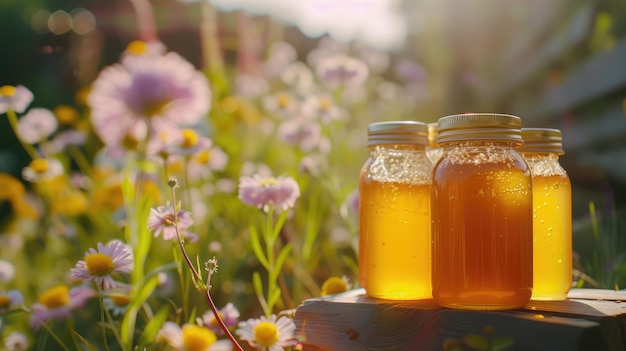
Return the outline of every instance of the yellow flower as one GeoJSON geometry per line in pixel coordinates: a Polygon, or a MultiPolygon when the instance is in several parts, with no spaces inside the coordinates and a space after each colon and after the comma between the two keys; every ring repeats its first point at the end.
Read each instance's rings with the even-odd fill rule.
{"type": "Polygon", "coordinates": [[[351,288],[351,284],[346,276],[340,278],[335,276],[329,278],[323,283],[322,287],[321,296],[323,296],[340,293],[347,291],[351,288]]]}
{"type": "Polygon", "coordinates": [[[191,324],[187,324],[182,327],[182,336],[184,348],[187,351],[205,351],[211,345],[217,341],[217,338],[214,332],[207,328],[196,325],[191,324]]]}
{"type": "Polygon", "coordinates": [[[21,199],[25,192],[25,188],[21,182],[18,179],[7,173],[0,173],[0,200],[16,201],[17,199],[21,199]]]}
{"type": "Polygon", "coordinates": [[[48,309],[52,309],[64,306],[68,304],[69,300],[69,288],[66,284],[61,284],[53,287],[43,292],[40,296],[38,302],[43,305],[48,309]]]}
{"type": "Polygon", "coordinates": [[[79,118],[79,114],[77,110],[71,106],[67,105],[60,105],[54,108],[53,112],[57,119],[60,124],[67,125],[71,125],[75,123],[79,118]]]}
{"type": "Polygon", "coordinates": [[[86,212],[89,207],[89,203],[86,196],[80,191],[72,190],[61,195],[54,200],[51,204],[51,212],[71,216],[76,216],[86,212]]]}
{"type": "Polygon", "coordinates": [[[146,53],[148,48],[148,46],[147,42],[140,40],[134,40],[129,43],[126,48],[126,52],[130,54],[137,55],[141,55],[146,53]]]}

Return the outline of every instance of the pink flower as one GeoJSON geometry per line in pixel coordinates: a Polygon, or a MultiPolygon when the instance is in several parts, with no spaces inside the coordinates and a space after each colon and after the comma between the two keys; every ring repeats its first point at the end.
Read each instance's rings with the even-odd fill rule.
{"type": "Polygon", "coordinates": [[[342,85],[357,86],[363,84],[366,80],[368,78],[369,72],[367,65],[362,61],[353,57],[340,54],[320,59],[319,63],[316,67],[316,73],[321,80],[332,87],[336,87],[342,85]]]}
{"type": "Polygon", "coordinates": [[[60,284],[49,289],[41,294],[37,303],[34,303],[31,307],[32,314],[30,323],[34,330],[38,330],[42,325],[51,319],[56,319],[67,318],[71,316],[71,311],[75,309],[82,308],[85,304],[87,300],[97,295],[95,290],[87,287],[77,287],[70,290],[68,286],[64,284],[60,284]]]}
{"type": "Polygon", "coordinates": [[[9,85],[5,85],[0,88],[0,113],[5,113],[9,110],[13,110],[17,113],[21,113],[25,111],[29,104],[33,101],[34,97],[31,91],[27,88],[22,85],[13,86],[9,85]]]}
{"type": "Polygon", "coordinates": [[[319,124],[305,117],[295,117],[283,122],[279,127],[277,133],[279,138],[291,145],[296,145],[305,152],[310,151],[318,145],[321,137],[321,128],[319,124]]]}
{"type": "Polygon", "coordinates": [[[56,117],[50,110],[43,108],[32,108],[23,116],[18,120],[17,130],[22,139],[26,142],[32,144],[36,144],[52,135],[57,130],[58,124],[56,117]]]}
{"type": "Polygon", "coordinates": [[[89,100],[92,110],[91,118],[96,132],[106,145],[118,145],[129,135],[142,138],[152,134],[155,129],[173,127],[183,124],[194,124],[210,109],[211,93],[206,77],[178,54],[170,52],[162,56],[156,55],[141,55],[126,59],[122,63],[105,68],[95,82],[89,100]],[[143,125],[148,125],[143,133],[137,132],[144,129],[143,125]]]}
{"type": "MultiPolygon", "coordinates": [[[[223,308],[218,311],[220,317],[226,325],[229,328],[236,325],[238,321],[240,314],[236,307],[231,303],[227,303],[223,308]]],[[[218,335],[222,335],[224,333],[217,320],[214,313],[210,310],[203,315],[201,319],[198,317],[198,323],[203,325],[212,330],[218,335]]]]}
{"type": "Polygon", "coordinates": [[[105,246],[101,243],[97,244],[98,251],[91,247],[85,254],[84,260],[77,261],[76,267],[71,269],[70,273],[72,278],[86,282],[92,281],[96,284],[104,289],[115,288],[117,284],[111,275],[115,273],[130,273],[132,269],[133,260],[130,252],[122,242],[118,241],[113,241],[105,246]]]}
{"type": "Polygon", "coordinates": [[[157,237],[162,234],[164,240],[177,240],[176,228],[176,224],[182,236],[185,229],[186,229],[194,223],[190,213],[181,209],[175,214],[174,209],[169,203],[165,206],[159,206],[150,210],[148,221],[148,228],[152,231],[154,231],[154,236],[157,237]]]}
{"type": "Polygon", "coordinates": [[[285,211],[290,208],[294,207],[296,199],[300,196],[300,189],[294,178],[282,176],[277,178],[271,177],[263,177],[259,175],[255,175],[251,177],[240,177],[239,192],[239,199],[246,204],[260,208],[267,212],[273,207],[280,211],[285,211]]]}

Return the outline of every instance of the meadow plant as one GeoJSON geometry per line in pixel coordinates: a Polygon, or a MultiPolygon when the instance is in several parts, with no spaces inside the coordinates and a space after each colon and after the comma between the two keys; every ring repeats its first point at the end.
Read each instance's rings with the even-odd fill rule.
{"type": "MultiPolygon", "coordinates": [[[[251,41],[239,41],[237,51],[246,54],[246,60],[224,62],[215,26],[207,26],[200,44],[207,60],[200,69],[159,41],[144,6],[137,40],[130,41],[116,63],[103,67],[94,81],[76,92],[76,105],[37,106],[37,92],[19,84],[0,86],[0,114],[6,115],[16,139],[29,157],[20,174],[0,172],[0,202],[8,214],[0,219],[0,344],[8,350],[216,350],[251,349],[276,351],[298,349],[300,340],[292,320],[294,310],[304,299],[337,293],[356,287],[351,282],[357,274],[357,189],[359,171],[367,156],[366,126],[374,121],[412,119],[416,103],[426,95],[426,80],[417,63],[404,62],[397,70],[413,70],[409,80],[397,84],[383,77],[394,75],[389,55],[355,44],[341,44],[324,37],[302,60],[297,50],[279,37],[266,39],[263,52],[246,47],[251,41]]],[[[207,25],[220,14],[206,10],[201,21],[207,25]]],[[[255,21],[241,21],[238,29],[247,32],[255,21]]]]}

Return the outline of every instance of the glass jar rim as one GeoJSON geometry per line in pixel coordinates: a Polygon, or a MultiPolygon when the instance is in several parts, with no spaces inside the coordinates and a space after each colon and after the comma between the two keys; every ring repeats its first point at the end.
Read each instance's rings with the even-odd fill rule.
{"type": "Polygon", "coordinates": [[[438,121],[438,129],[437,144],[457,141],[476,140],[494,140],[511,141],[517,144],[522,144],[523,140],[521,136],[521,118],[517,116],[507,114],[491,113],[465,113],[441,117],[438,121]]]}
{"type": "Polygon", "coordinates": [[[368,147],[377,145],[394,144],[429,145],[428,134],[428,125],[422,122],[409,120],[402,121],[388,121],[371,123],[368,127],[368,147]]]}

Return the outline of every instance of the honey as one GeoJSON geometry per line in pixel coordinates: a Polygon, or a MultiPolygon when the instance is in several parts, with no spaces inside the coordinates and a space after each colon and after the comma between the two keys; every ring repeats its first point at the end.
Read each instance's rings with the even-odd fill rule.
{"type": "Polygon", "coordinates": [[[532,179],[527,165],[517,151],[517,147],[521,142],[521,120],[515,116],[491,114],[466,114],[440,118],[438,143],[443,147],[443,155],[433,171],[431,202],[433,249],[432,275],[433,297],[436,303],[444,307],[480,310],[502,310],[520,308],[529,302],[532,291],[533,272],[532,245],[532,179]]]}
{"type": "Polygon", "coordinates": [[[534,278],[532,300],[565,300],[572,285],[572,233],[571,206],[572,198],[570,181],[566,172],[559,163],[559,155],[563,154],[560,131],[555,129],[531,128],[521,130],[525,143],[520,152],[529,166],[531,171],[533,184],[533,251],[534,278]]]}
{"type": "Polygon", "coordinates": [[[372,149],[371,156],[362,168],[359,184],[359,214],[360,222],[359,261],[360,281],[368,296],[382,299],[413,300],[431,298],[431,247],[430,224],[430,191],[432,166],[425,154],[424,146],[428,144],[427,135],[427,126],[419,122],[402,121],[398,122],[383,122],[371,125],[369,142],[372,149]]]}

